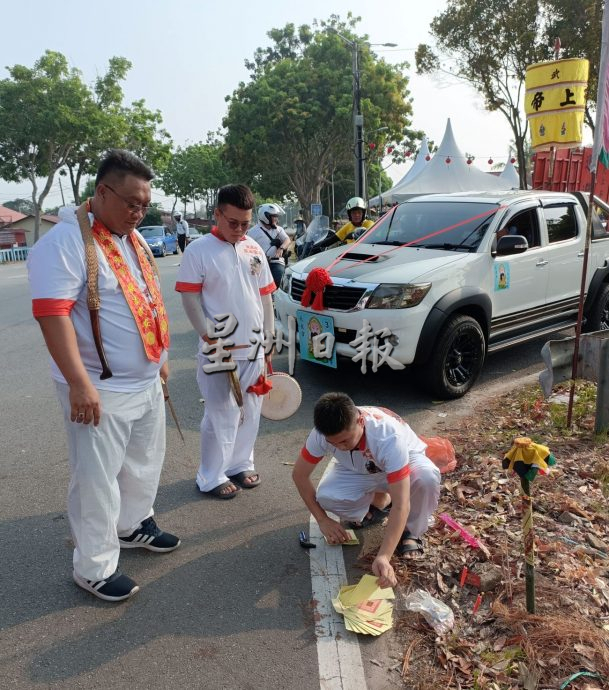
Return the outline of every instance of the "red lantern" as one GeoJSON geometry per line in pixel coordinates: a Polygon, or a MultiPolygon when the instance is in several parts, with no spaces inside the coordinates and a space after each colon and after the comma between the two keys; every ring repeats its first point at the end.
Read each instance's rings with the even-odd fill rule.
{"type": "Polygon", "coordinates": [[[516,160],[513,156],[510,160],[510,161],[513,165],[516,161],[516,160]]]}
{"type": "Polygon", "coordinates": [[[493,159],[491,158],[488,159],[488,164],[491,165],[493,164],[493,159]]]}
{"type": "Polygon", "coordinates": [[[448,156],[445,160],[446,163],[449,164],[451,163],[451,158],[449,157],[448,156]]]}
{"type": "Polygon", "coordinates": [[[404,152],[406,157],[410,157],[411,156],[411,152],[412,151],[408,150],[404,152]]]}
{"type": "Polygon", "coordinates": [[[372,150],[376,148],[376,144],[373,142],[372,141],[369,145],[369,148],[372,150]]]}
{"type": "Polygon", "coordinates": [[[395,147],[389,146],[387,149],[387,153],[390,154],[393,152],[394,148],[395,147]]]}
{"type": "Polygon", "coordinates": [[[474,160],[470,157],[468,157],[467,161],[466,161],[468,165],[471,165],[473,161],[474,160]]]}
{"type": "Polygon", "coordinates": [[[425,160],[428,161],[431,159],[430,153],[429,155],[428,153],[425,157],[425,160]]]}

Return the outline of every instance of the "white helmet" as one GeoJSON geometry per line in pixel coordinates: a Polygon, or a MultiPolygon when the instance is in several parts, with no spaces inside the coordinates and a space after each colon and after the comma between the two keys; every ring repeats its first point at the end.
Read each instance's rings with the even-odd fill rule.
{"type": "Polygon", "coordinates": [[[285,214],[284,210],[276,204],[272,203],[267,203],[260,206],[258,210],[258,219],[263,223],[269,225],[274,229],[276,227],[272,221],[272,216],[279,216],[285,214]]]}
{"type": "Polygon", "coordinates": [[[351,220],[351,211],[355,209],[359,209],[363,212],[362,219],[362,223],[366,216],[367,206],[365,201],[360,197],[354,197],[349,199],[346,205],[346,209],[350,222],[351,220]]]}

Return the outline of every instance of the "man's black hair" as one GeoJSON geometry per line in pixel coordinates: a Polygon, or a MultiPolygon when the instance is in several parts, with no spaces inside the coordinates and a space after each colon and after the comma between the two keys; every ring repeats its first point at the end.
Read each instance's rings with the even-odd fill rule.
{"type": "Polygon", "coordinates": [[[217,206],[221,208],[226,205],[231,205],[242,210],[250,210],[254,208],[255,204],[255,200],[253,194],[248,186],[240,184],[235,185],[227,185],[223,187],[218,191],[217,206]]]}
{"type": "Polygon", "coordinates": [[[351,398],[346,394],[338,392],[331,392],[321,396],[315,405],[313,415],[315,428],[324,436],[333,436],[351,428],[359,415],[358,409],[351,398]]]}
{"type": "Polygon", "coordinates": [[[120,149],[109,149],[104,156],[98,168],[95,184],[96,186],[111,174],[121,180],[127,175],[132,175],[150,182],[155,176],[151,168],[134,154],[126,150],[120,149]]]}

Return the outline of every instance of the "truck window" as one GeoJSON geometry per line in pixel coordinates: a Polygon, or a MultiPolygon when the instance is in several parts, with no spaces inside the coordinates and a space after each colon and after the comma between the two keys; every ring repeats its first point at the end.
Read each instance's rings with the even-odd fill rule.
{"type": "Polygon", "coordinates": [[[504,227],[497,231],[497,239],[506,235],[517,235],[524,236],[530,248],[540,246],[540,236],[538,218],[536,209],[529,209],[511,217],[507,222],[504,227]]]}
{"type": "Polygon", "coordinates": [[[548,239],[549,243],[554,243],[571,239],[577,237],[577,229],[578,229],[574,206],[571,204],[559,204],[550,206],[544,206],[543,211],[546,221],[548,232],[548,239]]]}

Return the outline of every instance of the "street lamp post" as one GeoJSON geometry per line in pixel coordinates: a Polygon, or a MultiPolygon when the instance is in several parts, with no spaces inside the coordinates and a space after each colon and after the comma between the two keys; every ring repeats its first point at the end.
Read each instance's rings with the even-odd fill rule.
{"type": "MultiPolygon", "coordinates": [[[[348,38],[343,35],[332,27],[330,29],[335,33],[352,49],[353,101],[354,141],[355,165],[355,195],[365,199],[365,161],[363,148],[364,144],[364,126],[363,115],[361,109],[361,92],[359,58],[359,42],[348,38]]],[[[383,43],[381,44],[366,44],[370,46],[397,47],[396,43],[383,43]]]]}

